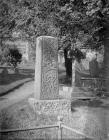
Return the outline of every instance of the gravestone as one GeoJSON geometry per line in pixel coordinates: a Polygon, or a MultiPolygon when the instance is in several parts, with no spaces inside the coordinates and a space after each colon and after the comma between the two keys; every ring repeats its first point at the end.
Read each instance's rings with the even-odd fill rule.
{"type": "Polygon", "coordinates": [[[58,75],[58,43],[56,38],[48,36],[42,36],[37,38],[36,47],[36,57],[35,76],[35,89],[34,98],[29,98],[29,100],[28,100],[30,105],[34,111],[36,113],[40,115],[43,114],[48,116],[51,115],[58,116],[65,115],[65,116],[69,114],[71,110],[71,100],[61,98],[61,96],[59,96],[59,92],[58,75]]]}
{"type": "Polygon", "coordinates": [[[81,81],[80,82],[81,75],[80,77],[81,71],[81,67],[79,63],[79,62],[76,61],[78,60],[74,60],[74,62],[72,64],[72,87],[76,86],[79,87],[80,87],[81,81]]]}
{"type": "Polygon", "coordinates": [[[99,73],[99,68],[98,63],[96,59],[91,59],[93,60],[89,62],[89,68],[91,77],[98,77],[99,73]]]}
{"type": "Polygon", "coordinates": [[[85,75],[84,70],[83,72],[82,67],[81,63],[80,63],[76,60],[75,59],[72,63],[72,89],[71,98],[73,99],[75,97],[82,97],[87,96],[85,94],[85,90],[82,88],[81,81],[82,76],[85,75]]]}
{"type": "Polygon", "coordinates": [[[73,63],[72,61],[72,87],[76,86],[75,85],[75,70],[76,72],[75,68],[76,62],[75,60],[73,63]]]}
{"type": "Polygon", "coordinates": [[[58,83],[58,42],[56,38],[48,36],[41,36],[37,38],[36,45],[36,58],[35,75],[35,97],[36,99],[49,100],[57,99],[59,94],[58,83]]]}

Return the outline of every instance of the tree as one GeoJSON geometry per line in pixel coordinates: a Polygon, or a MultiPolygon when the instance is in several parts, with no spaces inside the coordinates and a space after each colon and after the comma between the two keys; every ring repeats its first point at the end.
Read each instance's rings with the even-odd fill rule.
{"type": "MultiPolygon", "coordinates": [[[[105,78],[109,77],[109,30],[109,1],[107,0],[65,0],[63,1],[59,0],[57,3],[57,0],[55,6],[54,4],[56,10],[51,9],[52,5],[50,8],[48,6],[46,11],[43,7],[45,6],[38,5],[41,17],[41,18],[45,17],[44,18],[52,17],[53,21],[54,21],[53,24],[56,28],[59,28],[59,35],[61,47],[66,51],[65,48],[69,51],[70,50],[75,50],[75,48],[80,49],[80,48],[86,46],[84,47],[89,48],[97,50],[103,45],[104,47],[104,63],[103,74],[105,78]],[[81,42],[80,45],[81,46],[77,45],[78,40],[81,42]],[[49,15],[48,13],[49,10],[49,15]]],[[[43,3],[45,4],[47,3],[43,0],[41,4],[43,3]]],[[[107,84],[108,86],[109,84],[109,80],[107,80],[107,84]]],[[[109,91],[109,87],[107,86],[107,91],[109,91]]]]}
{"type": "MultiPolygon", "coordinates": [[[[59,31],[58,35],[59,41],[59,49],[62,48],[64,49],[64,53],[65,61],[66,71],[68,75],[71,75],[71,71],[70,69],[72,68],[71,65],[71,58],[67,58],[68,56],[67,57],[68,50],[69,52],[71,50],[75,52],[75,47],[77,43],[76,41],[77,39],[77,32],[79,27],[82,28],[79,25],[79,21],[76,28],[76,23],[73,26],[73,21],[75,22],[72,18],[70,14],[73,12],[74,13],[70,8],[71,7],[70,3],[71,5],[70,1],[59,1],[49,0],[47,2],[44,0],[39,2],[38,7],[39,13],[38,17],[44,20],[49,20],[50,22],[54,27],[55,28],[60,30],[57,31],[59,31]],[[70,68],[69,67],[70,65],[70,68]]],[[[81,31],[83,29],[79,30],[81,31]]],[[[78,14],[77,11],[76,13],[78,14]]]]}
{"type": "MultiPolygon", "coordinates": [[[[39,16],[41,16],[39,9],[38,11],[38,4],[41,4],[40,1],[36,0],[16,0],[5,0],[0,3],[1,10],[0,8],[1,12],[2,13],[7,13],[5,15],[1,14],[0,20],[1,18],[0,30],[1,28],[1,41],[2,47],[4,46],[3,41],[7,39],[7,40],[11,40],[13,39],[11,38],[16,39],[12,37],[12,36],[14,32],[19,32],[19,39],[24,40],[26,40],[31,43],[29,44],[35,44],[30,46],[34,49],[34,53],[35,52],[35,48],[36,38],[41,35],[47,35],[54,36],[58,36],[58,30],[55,26],[54,28],[53,22],[53,20],[51,24],[51,21],[47,19],[43,19],[39,16]],[[6,4],[6,9],[5,7],[6,4]],[[5,8],[2,8],[3,7],[5,8]]],[[[50,6],[49,3],[48,6],[50,6]]],[[[51,4],[52,6],[52,3],[51,4]]]]}
{"type": "MultiPolygon", "coordinates": [[[[102,43],[104,46],[104,62],[103,73],[105,78],[109,78],[109,38],[108,40],[109,36],[109,1],[107,0],[99,0],[93,1],[93,2],[89,0],[90,1],[85,0],[84,1],[88,8],[87,7],[88,11],[87,9],[87,15],[93,19],[95,19],[96,23],[95,21],[96,24],[94,24],[96,28],[93,33],[93,39],[94,37],[99,39],[97,40],[102,43]]],[[[107,91],[109,91],[109,79],[107,79],[106,83],[107,91]]]]}
{"type": "MultiPolygon", "coordinates": [[[[48,35],[57,36],[60,41],[59,45],[60,43],[59,50],[62,46],[63,50],[64,48],[68,48],[71,50],[75,50],[76,47],[80,50],[81,47],[89,47],[94,49],[98,49],[101,44],[104,44],[105,53],[104,56],[104,61],[105,71],[108,71],[108,64],[107,59],[109,55],[108,56],[109,49],[108,45],[109,43],[107,37],[108,39],[109,26],[108,28],[109,16],[109,4],[108,0],[93,0],[95,1],[89,0],[40,0],[16,0],[16,2],[12,0],[10,0],[8,6],[11,12],[7,12],[11,15],[10,17],[14,20],[10,20],[8,21],[13,21],[14,29],[15,30],[23,32],[28,39],[32,38],[36,38],[37,36],[44,35],[48,35]]],[[[8,4],[7,0],[5,0],[5,4],[7,2],[8,4]]],[[[6,18],[6,19],[10,19],[11,18],[6,18]]]]}
{"type": "Polygon", "coordinates": [[[9,0],[11,1],[4,0],[0,0],[0,46],[2,49],[3,45],[3,41],[6,40],[10,39],[12,36],[12,32],[15,27],[16,23],[15,24],[15,19],[13,17],[14,10],[15,10],[13,5],[15,4],[13,2],[15,1],[9,0]]]}

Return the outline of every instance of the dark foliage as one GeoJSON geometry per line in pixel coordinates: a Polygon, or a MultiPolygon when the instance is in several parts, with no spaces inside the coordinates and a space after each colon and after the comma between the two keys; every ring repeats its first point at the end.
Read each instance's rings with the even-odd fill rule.
{"type": "Polygon", "coordinates": [[[14,66],[12,67],[16,68],[18,63],[20,63],[22,59],[22,55],[17,48],[12,49],[14,48],[10,48],[8,53],[7,56],[7,60],[8,64],[14,66]]]}

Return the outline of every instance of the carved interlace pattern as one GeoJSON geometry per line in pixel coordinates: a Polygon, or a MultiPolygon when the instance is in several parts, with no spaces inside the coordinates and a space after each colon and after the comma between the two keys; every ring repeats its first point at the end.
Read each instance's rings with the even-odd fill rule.
{"type": "Polygon", "coordinates": [[[42,77],[41,82],[41,98],[44,99],[56,99],[58,95],[58,58],[57,54],[58,56],[57,49],[57,42],[50,38],[45,38],[43,39],[42,50],[42,58],[41,73],[42,71],[41,79],[42,77]]]}

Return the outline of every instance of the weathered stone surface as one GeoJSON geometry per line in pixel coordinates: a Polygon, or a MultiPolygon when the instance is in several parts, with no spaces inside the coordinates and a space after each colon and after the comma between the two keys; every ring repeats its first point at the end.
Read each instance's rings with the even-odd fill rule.
{"type": "Polygon", "coordinates": [[[67,114],[71,111],[71,101],[69,100],[36,100],[32,98],[30,98],[29,101],[30,104],[34,110],[36,112],[40,114],[56,114],[60,115],[67,114]]]}
{"type": "Polygon", "coordinates": [[[59,98],[58,97],[59,92],[58,85],[58,51],[58,43],[56,38],[48,36],[42,36],[37,38],[36,53],[36,60],[35,77],[35,98],[38,99],[52,99],[50,100],[59,98]]]}
{"type": "Polygon", "coordinates": [[[81,85],[81,67],[78,61],[77,63],[77,60],[74,60],[74,62],[72,64],[72,92],[71,97],[73,100],[73,97],[78,97],[83,96],[82,93],[83,91],[80,89],[81,85]]]}
{"type": "Polygon", "coordinates": [[[91,77],[98,77],[99,75],[99,68],[98,63],[95,58],[94,60],[93,58],[93,60],[89,62],[89,69],[91,77]]]}
{"type": "Polygon", "coordinates": [[[82,68],[81,63],[79,63],[76,59],[72,64],[72,86],[75,86],[80,87],[81,83],[81,79],[80,81],[82,73],[82,68]]]}

